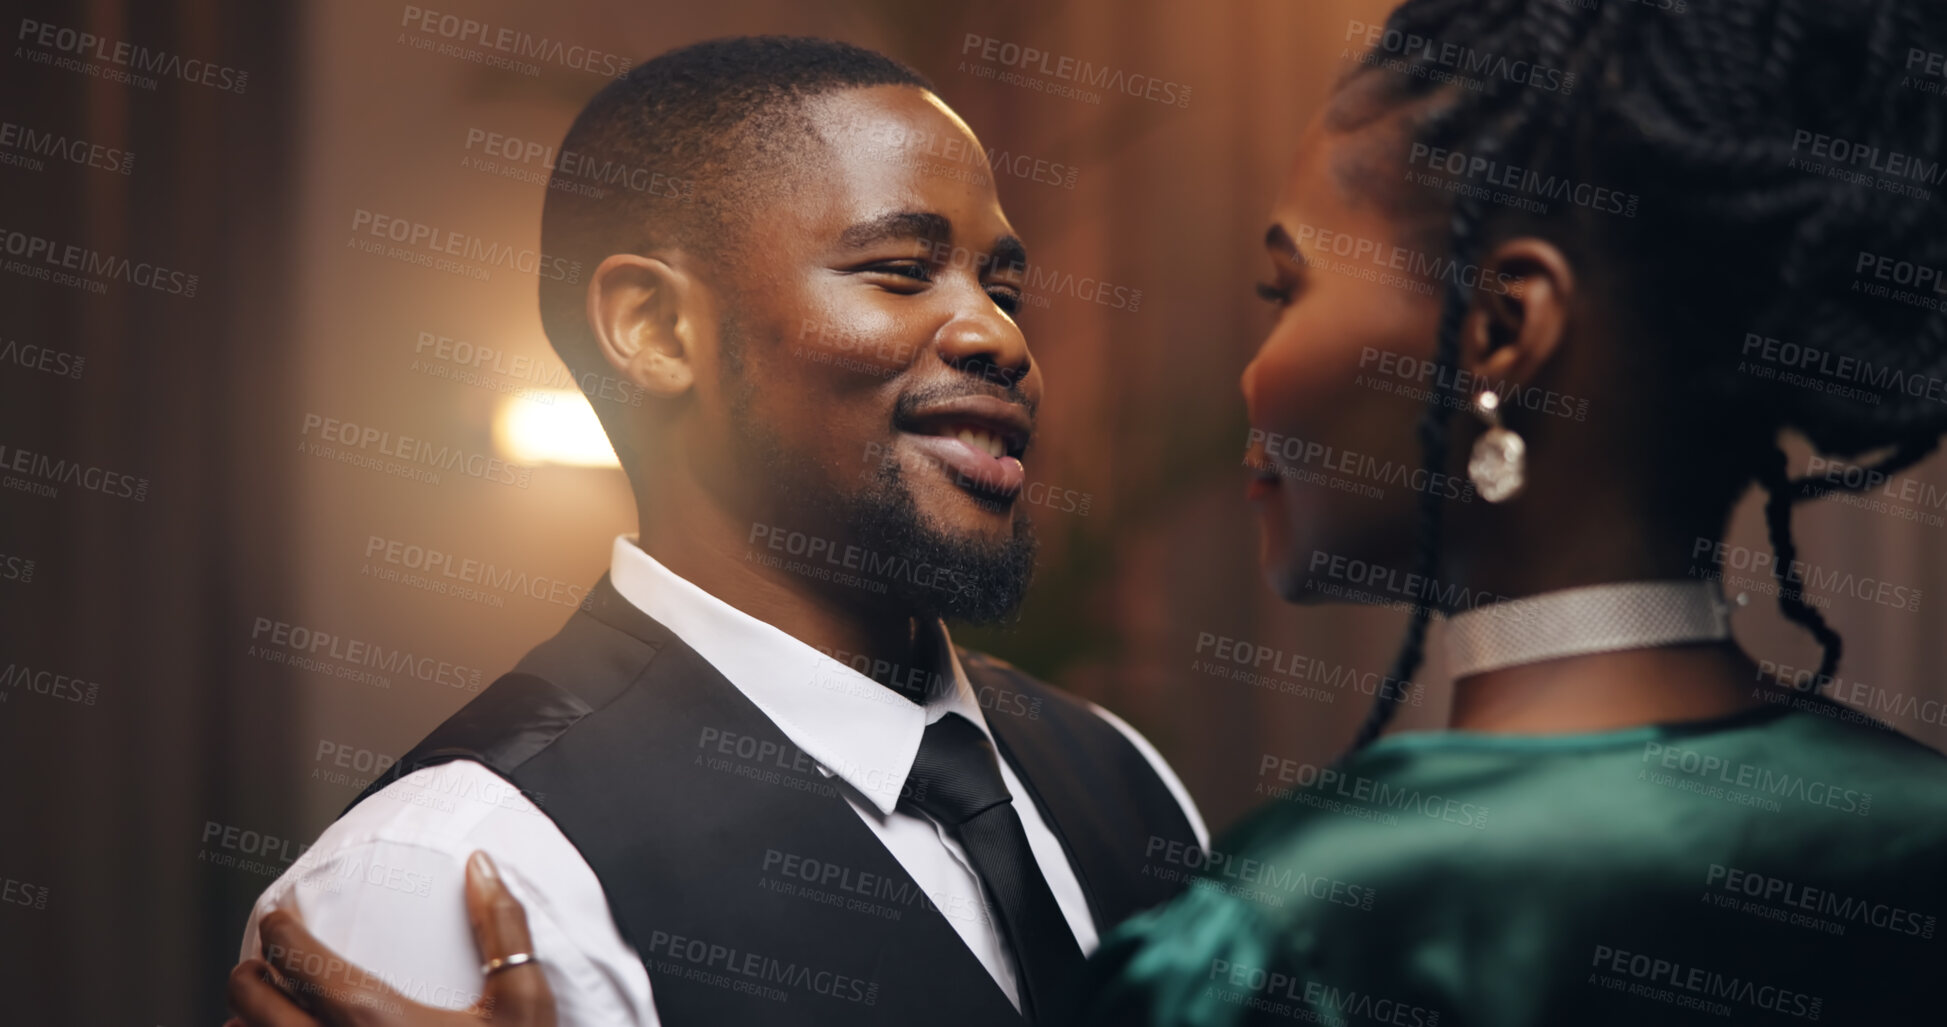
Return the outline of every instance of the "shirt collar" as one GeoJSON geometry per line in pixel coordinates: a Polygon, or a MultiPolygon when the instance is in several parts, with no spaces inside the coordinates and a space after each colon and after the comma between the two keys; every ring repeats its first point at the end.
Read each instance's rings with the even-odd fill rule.
{"type": "Polygon", "coordinates": [[[921,678],[944,675],[947,687],[932,689],[925,705],[914,704],[847,664],[732,606],[671,571],[638,546],[633,535],[621,535],[613,542],[610,583],[625,600],[664,626],[704,658],[828,774],[840,778],[886,814],[893,812],[927,726],[952,712],[964,716],[992,738],[944,625],[936,620],[944,666],[900,671],[921,678]]]}

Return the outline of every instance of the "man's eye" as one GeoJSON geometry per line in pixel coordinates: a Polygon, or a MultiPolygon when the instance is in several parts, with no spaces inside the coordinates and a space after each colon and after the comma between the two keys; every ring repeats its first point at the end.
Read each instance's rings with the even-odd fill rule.
{"type": "Polygon", "coordinates": [[[1011,316],[1019,311],[1022,302],[1022,298],[1019,292],[1009,289],[989,289],[988,294],[999,308],[1011,316]]]}
{"type": "Polygon", "coordinates": [[[930,270],[923,264],[917,262],[904,261],[873,265],[868,269],[875,272],[895,275],[921,282],[930,282],[932,278],[930,270]]]}
{"type": "Polygon", "coordinates": [[[1257,283],[1255,287],[1257,295],[1262,299],[1281,307],[1289,304],[1293,296],[1293,289],[1268,283],[1257,283]]]}

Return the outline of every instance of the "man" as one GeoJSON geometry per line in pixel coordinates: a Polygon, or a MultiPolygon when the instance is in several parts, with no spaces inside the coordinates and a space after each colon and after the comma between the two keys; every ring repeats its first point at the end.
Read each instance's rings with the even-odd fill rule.
{"type": "Polygon", "coordinates": [[[561,146],[578,167],[641,169],[680,186],[612,194],[550,187],[543,212],[543,249],[595,268],[583,286],[542,282],[543,325],[571,370],[623,379],[642,399],[595,404],[637,495],[639,534],[615,540],[610,572],[568,624],[400,761],[258,901],[242,950],[258,954],[257,920],[274,908],[297,908],[318,939],[416,1002],[459,1009],[482,994],[481,968],[462,906],[462,871],[472,850],[490,851],[532,926],[532,956],[555,993],[561,1024],[972,1024],[1061,1019],[1074,1005],[1082,959],[1104,928],[1175,891],[1150,854],[1208,844],[1194,805],[1152,747],[1106,711],[1064,696],[993,659],[954,649],[941,619],[995,620],[1017,607],[1033,565],[1034,537],[1020,498],[1042,380],[1015,321],[1027,260],[1000,207],[978,141],[914,71],[868,50],[814,39],[750,38],[706,42],[650,60],[591,100],[561,146]]]}

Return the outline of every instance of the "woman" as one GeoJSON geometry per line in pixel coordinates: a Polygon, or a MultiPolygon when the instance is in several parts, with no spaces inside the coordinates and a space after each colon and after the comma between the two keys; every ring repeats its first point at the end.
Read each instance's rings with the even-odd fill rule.
{"type": "Polygon", "coordinates": [[[1350,756],[1329,771],[1279,765],[1264,776],[1274,800],[1217,845],[1222,873],[1123,927],[1098,953],[1100,1024],[1382,1023],[1423,1025],[1726,1022],[1940,1023],[1924,967],[1941,965],[1933,918],[1947,910],[1947,759],[1801,688],[1835,672],[1841,641],[1790,576],[1778,578],[1782,608],[1825,647],[1818,678],[1771,683],[1731,640],[1717,579],[1736,555],[1718,544],[1734,502],[1753,479],[1762,487],[1778,567],[1792,568],[1791,506],[1812,491],[1790,478],[1779,435],[1795,430],[1827,454],[1892,449],[1881,470],[1907,467],[1935,448],[1947,407],[1892,383],[1932,379],[1947,363],[1946,293],[1898,298],[1876,288],[1878,266],[1947,267],[1941,208],[1887,171],[1886,153],[1947,157],[1947,108],[1904,76],[1909,52],[1947,48],[1942,5],[1818,0],[1709,0],[1681,12],[1614,0],[1407,0],[1381,39],[1421,41],[1349,75],[1303,141],[1268,234],[1278,321],[1242,380],[1265,470],[1251,488],[1262,513],[1263,562],[1274,588],[1297,603],[1357,590],[1418,604],[1392,678],[1412,678],[1432,608],[1445,613],[1455,700],[1448,731],[1378,737],[1402,692],[1382,696],[1350,756]],[[1374,515],[1370,500],[1303,483],[1291,437],[1473,478],[1478,501],[1431,487],[1374,515]],[[1389,357],[1410,374],[1431,363],[1434,398],[1415,426],[1390,392],[1368,386],[1389,357]],[[1783,382],[1782,343],[1833,355],[1824,391],[1783,382]],[[1876,175],[1825,175],[1832,141],[1880,147],[1876,175]],[[1442,80],[1457,60],[1482,70],[1486,90],[1442,80]]]}
{"type": "Polygon", "coordinates": [[[1947,17],[1939,6],[1858,0],[1715,0],[1687,5],[1609,0],[1407,0],[1303,140],[1267,233],[1277,322],[1242,380],[1252,419],[1264,570],[1292,602],[1389,601],[1414,611],[1391,678],[1411,682],[1433,613],[1443,613],[1456,687],[1449,731],[1379,737],[1406,687],[1386,688],[1350,755],[1334,767],[1266,766],[1268,805],[1216,846],[1215,870],[1177,901],[1127,923],[1097,954],[1098,1024],[1377,1023],[1381,1025],[1921,1021],[1947,855],[1947,760],[1814,694],[1837,668],[1841,640],[1802,594],[1790,526],[1792,504],[1818,491],[1791,477],[1779,436],[1794,430],[1826,453],[1870,459],[1889,474],[1935,449],[1947,408],[1906,385],[1947,371],[1947,322],[1918,269],[1947,269],[1947,225],[1923,189],[1947,142],[1947,107],[1904,72],[1909,52],[1947,52],[1947,17]],[[1737,557],[1718,544],[1734,501],[1754,480],[1765,489],[1781,607],[1824,646],[1819,675],[1771,683],[1731,640],[1719,579],[1737,557]],[[1296,438],[1429,472],[1377,501],[1323,484],[1296,438]],[[1839,371],[1807,388],[1779,352],[1832,354],[1839,371]],[[1920,157],[1833,168],[1833,142],[1920,157]]]}

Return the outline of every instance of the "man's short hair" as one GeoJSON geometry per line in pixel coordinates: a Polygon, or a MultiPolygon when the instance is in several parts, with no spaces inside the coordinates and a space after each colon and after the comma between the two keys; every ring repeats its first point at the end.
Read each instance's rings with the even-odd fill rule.
{"type": "Polygon", "coordinates": [[[705,258],[717,257],[743,224],[755,187],[798,155],[816,130],[802,112],[806,100],[836,90],[883,85],[932,86],[924,77],[898,61],[849,43],[805,37],[749,36],[710,40],[667,52],[637,66],[594,96],[573,123],[560,147],[542,211],[542,249],[548,256],[580,261],[585,270],[575,283],[541,279],[542,323],[559,356],[576,372],[595,366],[585,315],[586,275],[610,254],[674,245],[705,258]]]}

